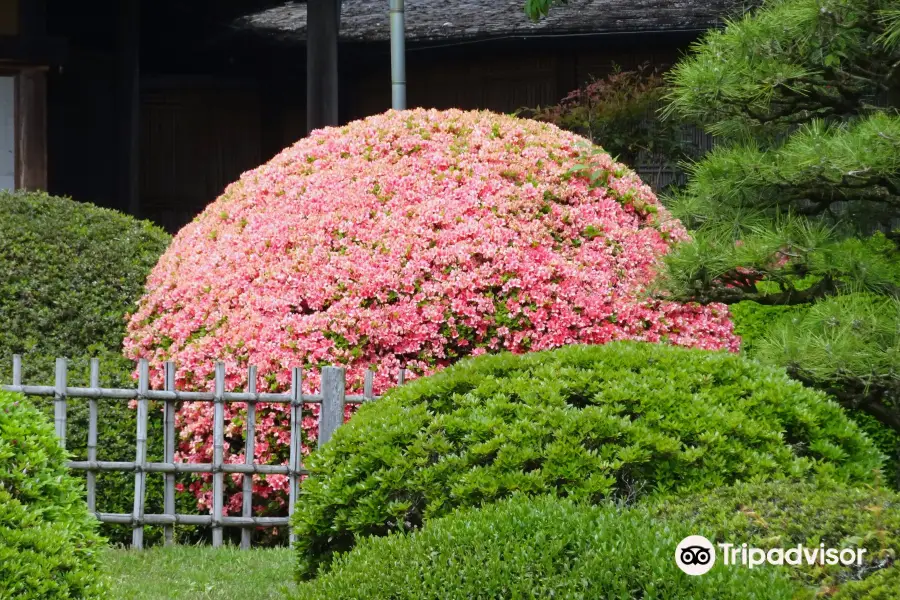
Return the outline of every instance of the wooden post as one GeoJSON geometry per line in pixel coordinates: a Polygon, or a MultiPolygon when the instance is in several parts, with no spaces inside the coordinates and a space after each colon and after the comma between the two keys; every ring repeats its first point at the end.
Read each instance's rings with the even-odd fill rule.
{"type": "Polygon", "coordinates": [[[118,124],[116,133],[118,142],[118,191],[120,208],[135,216],[140,216],[139,177],[140,129],[139,117],[140,99],[140,0],[118,0],[119,14],[117,56],[117,87],[116,101],[118,124]]]}
{"type": "Polygon", "coordinates": [[[223,542],[223,530],[221,522],[224,506],[224,474],[222,470],[224,459],[224,400],[223,395],[225,391],[225,366],[223,362],[217,362],[215,369],[214,427],[213,454],[213,498],[211,511],[212,523],[212,547],[221,547],[223,542]]]}
{"type": "Polygon", "coordinates": [[[60,447],[64,449],[66,446],[66,418],[67,408],[66,404],[67,370],[67,359],[63,358],[56,358],[55,378],[54,417],[56,434],[60,447]]]}
{"type": "MultiPolygon", "coordinates": [[[[164,400],[164,421],[163,425],[164,443],[164,450],[163,463],[174,463],[175,441],[175,400],[164,400]]],[[[169,515],[174,515],[176,511],[175,502],[175,473],[166,473],[164,483],[164,514],[169,515]]],[[[169,391],[175,391],[175,378],[176,372],[175,363],[167,360],[164,365],[164,390],[169,391]]],[[[164,530],[164,545],[172,545],[174,541],[174,525],[165,525],[164,530]]]]}
{"type": "Polygon", "coordinates": [[[16,163],[16,187],[23,190],[47,190],[48,169],[47,148],[47,83],[46,72],[42,69],[35,68],[22,70],[16,79],[16,121],[15,125],[16,145],[15,159],[16,163]]]}
{"type": "Polygon", "coordinates": [[[139,374],[137,408],[137,425],[135,471],[134,504],[132,519],[133,532],[132,543],[133,548],[139,550],[143,548],[145,501],[147,452],[147,432],[149,401],[146,396],[149,386],[149,364],[147,359],[139,359],[139,374]]]}
{"type": "MultiPolygon", "coordinates": [[[[302,434],[301,430],[303,401],[302,396],[302,370],[298,367],[293,367],[292,372],[291,397],[290,413],[289,468],[289,519],[293,517],[299,490],[299,474],[301,462],[301,454],[302,434]]],[[[292,546],[297,541],[297,537],[291,524],[289,539],[292,546]]]]}
{"type": "Polygon", "coordinates": [[[338,125],[338,41],[340,6],[340,0],[307,0],[307,128],[309,132],[327,126],[338,125]]]}
{"type": "MultiPolygon", "coordinates": [[[[96,396],[89,398],[89,420],[87,450],[87,459],[89,463],[95,463],[97,459],[98,425],[98,402],[96,396]]],[[[87,501],[88,507],[91,512],[96,512],[96,471],[92,469],[87,472],[87,501]]],[[[100,388],[99,373],[99,359],[93,357],[90,362],[90,376],[89,387],[96,391],[100,388]]]]}
{"type": "MultiPolygon", "coordinates": [[[[253,465],[255,458],[255,435],[256,401],[249,401],[247,405],[245,445],[245,465],[253,465]]],[[[247,518],[252,517],[252,500],[253,476],[250,472],[243,475],[242,504],[242,517],[247,518]]],[[[249,366],[248,373],[247,393],[257,394],[257,367],[249,366]]],[[[249,550],[251,546],[253,527],[246,527],[242,529],[241,544],[241,549],[249,550]]]]}
{"type": "Polygon", "coordinates": [[[319,423],[318,443],[320,447],[330,440],[334,432],[343,422],[345,399],[345,369],[337,367],[324,367],[322,371],[322,381],[321,385],[323,399],[320,412],[319,423]]]}
{"type": "MultiPolygon", "coordinates": [[[[47,81],[46,66],[20,70],[16,78],[15,107],[16,118],[15,123],[15,156],[16,188],[28,190],[47,190],[48,183],[47,134],[47,81]]],[[[18,0],[18,35],[24,39],[45,37],[47,31],[47,11],[46,0],[18,0]]]]}
{"type": "Polygon", "coordinates": [[[398,376],[398,385],[403,385],[405,382],[405,369],[406,368],[402,367],[399,369],[398,376]]]}

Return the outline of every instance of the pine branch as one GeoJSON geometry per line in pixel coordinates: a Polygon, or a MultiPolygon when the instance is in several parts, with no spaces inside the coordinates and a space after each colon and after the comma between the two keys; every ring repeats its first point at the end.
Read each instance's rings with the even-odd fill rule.
{"type": "Polygon", "coordinates": [[[786,371],[793,378],[810,387],[819,389],[833,397],[845,408],[859,409],[869,414],[882,423],[900,432],[900,413],[897,409],[898,401],[898,385],[896,380],[890,379],[872,381],[853,377],[844,378],[840,381],[840,385],[833,383],[824,383],[818,378],[795,366],[789,366],[786,371]]]}
{"type": "Polygon", "coordinates": [[[794,286],[782,281],[785,286],[782,292],[774,293],[760,292],[755,285],[747,285],[735,286],[729,281],[721,281],[715,285],[701,291],[676,296],[674,299],[687,302],[696,302],[700,304],[721,303],[729,305],[748,300],[766,306],[782,305],[787,306],[808,304],[818,300],[838,293],[840,286],[829,276],[825,276],[819,282],[808,288],[798,291],[794,286]]]}

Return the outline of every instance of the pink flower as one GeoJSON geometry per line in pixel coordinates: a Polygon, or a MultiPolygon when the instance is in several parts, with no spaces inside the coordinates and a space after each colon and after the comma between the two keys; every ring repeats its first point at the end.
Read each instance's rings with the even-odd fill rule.
{"type": "MultiPolygon", "coordinates": [[[[726,308],[651,301],[644,293],[665,253],[688,234],[633,172],[601,153],[590,157],[591,168],[608,172],[607,185],[591,188],[587,179],[570,173],[583,158],[584,139],[550,125],[487,112],[416,110],[388,113],[313,133],[233,184],[194,221],[180,231],[147,280],[147,292],[129,321],[125,354],[151,360],[154,386],[162,384],[162,362],[177,361],[179,389],[211,390],[214,361],[226,361],[228,390],[245,388],[247,365],[257,365],[259,390],[287,390],[292,366],[305,366],[304,392],[318,390],[318,365],[337,364],[347,367],[349,393],[361,393],[365,368],[376,368],[375,394],[390,388],[404,365],[414,377],[432,373],[466,356],[498,351],[526,352],[570,344],[632,339],[716,349],[738,349],[726,308]]],[[[258,463],[287,463],[288,406],[260,404],[253,452],[258,463]]],[[[213,406],[187,403],[179,413],[179,460],[210,462],[213,406]]],[[[254,488],[266,511],[283,510],[287,478],[271,475],[255,477],[254,488]]],[[[243,456],[244,405],[226,407],[229,462],[243,456]]],[[[304,455],[317,440],[316,406],[303,417],[304,455]]],[[[229,477],[228,511],[238,511],[241,477],[229,477]]],[[[189,486],[203,506],[209,505],[208,477],[189,486]]]]}

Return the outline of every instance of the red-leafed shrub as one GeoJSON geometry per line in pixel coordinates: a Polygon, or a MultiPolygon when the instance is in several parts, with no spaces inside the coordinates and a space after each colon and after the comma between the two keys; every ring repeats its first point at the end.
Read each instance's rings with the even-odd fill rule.
{"type": "MultiPolygon", "coordinates": [[[[687,234],[636,175],[578,136],[551,125],[484,112],[420,110],[388,113],[313,133],[257,169],[247,173],[178,234],[148,279],[148,291],[129,323],[126,353],[151,359],[157,384],[161,383],[161,362],[170,358],[179,362],[179,386],[210,390],[215,359],[224,359],[228,368],[227,389],[241,389],[246,383],[246,364],[258,365],[260,390],[284,390],[290,385],[290,366],[346,365],[350,389],[361,387],[364,368],[376,367],[375,392],[388,388],[402,364],[416,376],[434,372],[465,356],[503,350],[522,352],[578,343],[599,344],[614,340],[667,341],[677,345],[716,349],[738,347],[726,307],[652,301],[643,294],[665,252],[687,234]]],[[[180,414],[181,456],[206,462],[211,452],[211,405],[187,405],[180,414]]],[[[254,450],[261,461],[284,461],[288,434],[284,406],[262,406],[254,450]]],[[[227,460],[243,462],[242,407],[229,406],[227,460]]],[[[271,476],[258,481],[257,492],[273,509],[283,503],[284,477],[271,476]]],[[[304,380],[307,393],[318,387],[318,368],[304,380]]],[[[308,417],[304,425],[310,441],[316,439],[315,419],[308,417]]],[[[209,497],[199,481],[194,488],[203,504],[209,497]]],[[[229,511],[241,507],[239,493],[228,501],[229,511]]]]}

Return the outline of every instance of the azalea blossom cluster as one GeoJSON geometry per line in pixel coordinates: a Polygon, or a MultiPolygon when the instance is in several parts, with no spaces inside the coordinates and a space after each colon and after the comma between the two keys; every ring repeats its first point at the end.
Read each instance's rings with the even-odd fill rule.
{"type": "MultiPolygon", "coordinates": [[[[655,275],[660,257],[688,234],[636,175],[577,136],[551,125],[488,112],[417,110],[389,112],[335,128],[320,129],[253,171],[247,172],[177,236],[148,279],[147,292],[129,321],[126,354],[151,360],[153,385],[161,385],[163,361],[177,361],[179,389],[212,390],[215,360],[226,362],[228,390],[245,390],[248,365],[257,365],[259,391],[286,391],[290,386],[290,367],[305,366],[304,393],[318,393],[319,367],[329,364],[346,366],[348,392],[361,392],[365,369],[375,369],[375,394],[392,386],[402,366],[413,376],[427,375],[466,356],[499,351],[526,352],[579,343],[597,344],[625,338],[713,349],[738,349],[725,305],[687,305],[650,299],[645,292],[655,275]]],[[[288,407],[260,404],[255,441],[243,443],[244,406],[227,405],[226,461],[241,462],[250,450],[260,463],[282,463],[287,459],[288,407]]],[[[208,463],[212,452],[212,405],[187,403],[179,413],[179,459],[208,463]]],[[[259,511],[277,510],[285,502],[286,478],[260,475],[253,481],[259,511]]],[[[310,411],[303,420],[306,452],[316,439],[316,414],[310,411]]],[[[208,485],[200,479],[192,487],[203,507],[209,504],[208,485]]],[[[241,509],[237,474],[226,511],[241,509]]]]}

